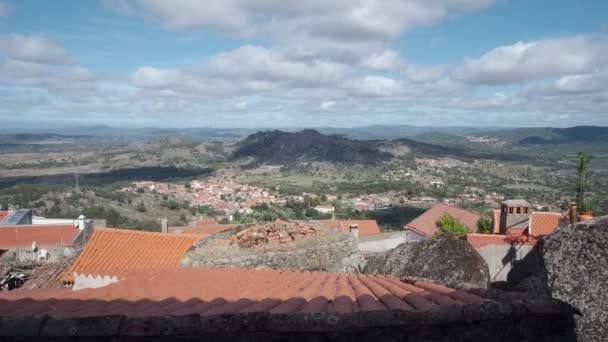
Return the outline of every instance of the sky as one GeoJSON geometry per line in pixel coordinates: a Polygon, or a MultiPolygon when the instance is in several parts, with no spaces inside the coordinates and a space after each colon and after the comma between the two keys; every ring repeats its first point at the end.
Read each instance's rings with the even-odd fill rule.
{"type": "Polygon", "coordinates": [[[0,0],[0,124],[55,125],[106,125],[128,127],[342,127],[386,125],[518,127],[547,126],[608,125],[608,0],[317,0],[303,1],[267,0],[71,0],[0,0]]]}

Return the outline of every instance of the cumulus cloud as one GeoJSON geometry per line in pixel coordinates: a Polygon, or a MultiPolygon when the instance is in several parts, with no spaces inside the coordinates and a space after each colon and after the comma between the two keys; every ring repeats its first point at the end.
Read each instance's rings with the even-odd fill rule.
{"type": "Polygon", "coordinates": [[[336,101],[324,101],[319,105],[319,109],[323,110],[327,110],[333,107],[336,103],[336,101]]]}
{"type": "Polygon", "coordinates": [[[62,64],[68,62],[68,55],[65,49],[57,45],[48,39],[40,36],[30,35],[11,34],[9,35],[0,36],[0,50],[6,55],[11,58],[24,61],[51,64],[62,64]]]}
{"type": "Polygon", "coordinates": [[[576,74],[584,74],[608,65],[608,39],[595,39],[590,36],[579,36],[527,42],[518,42],[514,44],[495,48],[476,59],[470,59],[465,61],[463,66],[455,73],[457,78],[473,84],[487,84],[494,85],[515,83],[538,79],[576,74]]]}

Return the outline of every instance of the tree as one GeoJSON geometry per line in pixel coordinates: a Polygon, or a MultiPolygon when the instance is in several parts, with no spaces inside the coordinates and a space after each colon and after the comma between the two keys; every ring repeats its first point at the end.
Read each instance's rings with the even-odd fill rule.
{"type": "Polygon", "coordinates": [[[484,217],[482,217],[478,220],[477,225],[477,233],[484,234],[492,234],[491,221],[484,217]]]}
{"type": "Polygon", "coordinates": [[[436,222],[438,228],[441,233],[449,233],[459,237],[465,235],[469,232],[468,227],[461,222],[461,221],[449,214],[445,214],[439,218],[436,222]]]}
{"type": "Polygon", "coordinates": [[[146,212],[146,208],[143,202],[139,202],[136,207],[136,211],[141,212],[146,212]]]}
{"type": "Polygon", "coordinates": [[[587,188],[588,178],[588,167],[593,157],[592,156],[582,152],[580,152],[576,155],[578,155],[578,166],[577,164],[578,178],[576,184],[576,201],[579,212],[587,212],[588,210],[587,204],[584,197],[587,188]]]}

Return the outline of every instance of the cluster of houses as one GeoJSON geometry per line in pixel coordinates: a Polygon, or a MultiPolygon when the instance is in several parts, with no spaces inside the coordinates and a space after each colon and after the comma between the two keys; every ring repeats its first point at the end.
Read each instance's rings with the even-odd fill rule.
{"type": "MultiPolygon", "coordinates": [[[[35,224],[31,209],[0,212],[0,316],[48,315],[53,319],[105,318],[119,315],[131,318],[198,315],[202,318],[262,312],[270,315],[327,312],[346,314],[363,311],[386,312],[397,310],[421,312],[453,305],[476,305],[489,301],[476,293],[452,289],[443,285],[417,280],[407,281],[390,276],[317,272],[191,267],[183,268],[182,260],[187,252],[201,240],[236,226],[229,224],[221,224],[212,219],[201,219],[186,227],[169,227],[165,219],[161,232],[151,232],[103,228],[100,222],[80,217],[76,219],[52,221],[38,218],[41,222],[35,224]],[[27,267],[14,265],[27,262],[27,267]]],[[[501,280],[505,271],[504,256],[516,247],[515,258],[524,257],[521,248],[534,245],[540,237],[551,233],[572,219],[570,214],[533,212],[524,200],[503,201],[501,208],[494,212],[492,234],[476,234],[479,214],[442,203],[437,204],[397,232],[381,232],[375,220],[320,220],[320,224],[356,238],[363,254],[374,254],[388,250],[402,243],[432,238],[438,231],[436,222],[443,215],[450,214],[467,226],[470,232],[464,237],[488,262],[493,280],[501,280]]]]}
{"type": "MultiPolygon", "coordinates": [[[[369,255],[384,252],[404,242],[414,242],[432,238],[438,231],[437,222],[442,216],[449,214],[465,225],[470,232],[463,237],[487,260],[493,282],[505,280],[510,268],[510,264],[524,257],[541,237],[549,234],[571,221],[571,212],[561,213],[533,211],[525,200],[509,200],[503,202],[500,208],[494,211],[492,219],[492,234],[478,234],[478,222],[482,217],[477,213],[443,203],[438,203],[418,217],[407,224],[402,231],[381,232],[375,220],[340,220],[332,219],[319,221],[327,226],[347,234],[356,234],[361,252],[369,255]],[[505,261],[507,255],[511,255],[511,260],[505,261]]],[[[136,234],[141,240],[145,236],[153,236],[163,241],[166,236],[183,235],[201,238],[215,234],[237,226],[236,224],[220,224],[214,219],[199,219],[188,226],[170,227],[164,219],[161,233],[136,232],[114,229],[96,228],[104,223],[87,219],[82,216],[76,219],[58,220],[47,219],[33,216],[31,210],[22,209],[8,212],[0,212],[0,260],[19,262],[53,263],[76,259],[73,265],[84,264],[91,266],[90,273],[96,271],[91,262],[82,262],[77,260],[88,255],[84,251],[91,248],[99,251],[100,236],[116,236],[117,241],[130,234],[136,234]]],[[[319,206],[317,210],[327,213],[333,212],[333,206],[319,206]]],[[[150,245],[149,248],[154,250],[165,249],[160,245],[150,245]]],[[[4,288],[15,286],[20,284],[9,284],[8,280],[4,279],[4,288]]],[[[99,270],[116,267],[102,263],[99,270]]],[[[132,247],[129,253],[133,253],[132,247]]]]}
{"type": "Polygon", "coordinates": [[[206,206],[222,210],[228,215],[236,213],[250,213],[253,206],[265,203],[272,204],[270,203],[284,204],[288,198],[281,197],[271,194],[266,190],[252,185],[242,184],[226,180],[213,179],[206,181],[192,181],[188,186],[180,184],[148,181],[141,181],[133,183],[133,188],[125,188],[124,191],[133,191],[133,189],[143,189],[169,195],[177,199],[190,202],[195,207],[199,207],[206,206]]]}

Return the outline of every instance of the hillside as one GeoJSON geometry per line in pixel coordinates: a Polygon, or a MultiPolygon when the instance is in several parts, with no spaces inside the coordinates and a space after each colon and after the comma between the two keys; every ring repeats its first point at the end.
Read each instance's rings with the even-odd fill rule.
{"type": "Polygon", "coordinates": [[[252,157],[258,162],[272,164],[283,164],[301,161],[318,161],[364,163],[371,163],[385,161],[392,159],[393,155],[387,152],[383,152],[378,149],[375,142],[353,140],[335,135],[324,135],[315,130],[308,129],[298,132],[266,131],[253,134],[240,141],[232,155],[234,159],[245,157],[252,157]]]}
{"type": "Polygon", "coordinates": [[[521,128],[501,130],[474,134],[473,135],[482,137],[495,138],[513,145],[549,145],[599,142],[608,143],[608,127],[594,126],[578,126],[567,128],[553,128],[549,127],[539,128],[521,128]]]}

